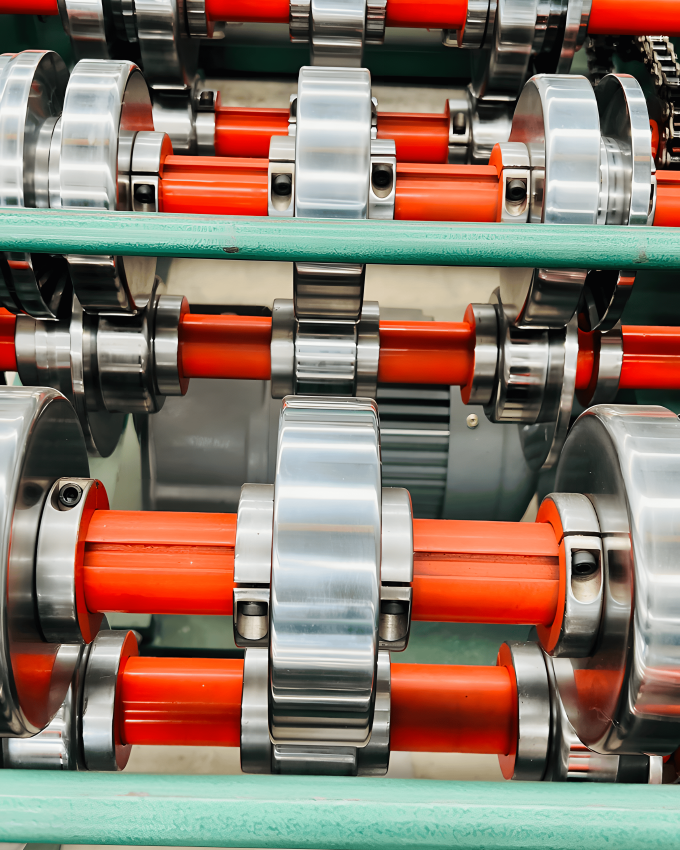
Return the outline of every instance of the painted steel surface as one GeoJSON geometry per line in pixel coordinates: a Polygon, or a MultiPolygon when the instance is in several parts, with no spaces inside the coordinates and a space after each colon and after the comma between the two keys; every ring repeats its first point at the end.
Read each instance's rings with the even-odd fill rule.
{"type": "Polygon", "coordinates": [[[0,211],[0,248],[7,250],[32,250],[50,253],[113,254],[247,260],[343,262],[453,266],[496,266],[573,268],[576,257],[580,267],[606,269],[634,268],[680,270],[680,235],[675,228],[612,228],[570,225],[538,225],[458,224],[427,222],[347,221],[230,217],[87,211],[24,210],[0,211]]]}
{"type": "Polygon", "coordinates": [[[680,847],[680,789],[676,786],[604,785],[461,782],[357,778],[249,776],[159,776],[83,773],[60,774],[42,771],[0,771],[0,841],[198,846],[287,847],[322,850],[372,850],[376,848],[437,848],[519,850],[612,850],[669,850],[680,847]]]}

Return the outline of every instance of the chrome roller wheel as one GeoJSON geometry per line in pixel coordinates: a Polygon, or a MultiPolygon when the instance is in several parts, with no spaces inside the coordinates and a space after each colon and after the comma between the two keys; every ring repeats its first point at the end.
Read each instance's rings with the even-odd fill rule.
{"type": "Polygon", "coordinates": [[[34,735],[46,726],[64,701],[80,654],[80,647],[55,644],[45,641],[39,627],[34,584],[35,556],[39,526],[46,497],[57,478],[69,475],[89,477],[89,467],[85,445],[75,412],[63,395],[51,389],[4,388],[0,388],[0,435],[4,448],[0,455],[0,463],[3,486],[0,490],[0,588],[0,737],[24,737],[34,735]]]}
{"type": "MultiPolygon", "coordinates": [[[[62,108],[68,75],[67,68],[55,52],[27,50],[13,56],[7,55],[0,57],[0,206],[15,207],[49,207],[48,173],[49,156],[53,133],[62,108]]],[[[15,313],[23,312],[36,318],[55,319],[58,306],[67,285],[66,269],[60,257],[20,252],[4,252],[0,277],[0,301],[5,308],[15,313]]]]}
{"type": "MultiPolygon", "coordinates": [[[[137,131],[154,129],[150,96],[146,83],[137,66],[128,61],[83,60],[74,68],[67,88],[61,124],[61,141],[58,170],[59,205],[63,208],[84,209],[131,210],[130,175],[132,147],[137,131]]],[[[155,270],[155,258],[69,255],[68,260],[75,293],[86,312],[133,313],[146,302],[153,285],[155,270]]]]}

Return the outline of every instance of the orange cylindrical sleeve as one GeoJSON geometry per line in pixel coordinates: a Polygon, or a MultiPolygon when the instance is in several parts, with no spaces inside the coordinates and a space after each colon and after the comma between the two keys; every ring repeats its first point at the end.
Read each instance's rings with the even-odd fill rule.
{"type": "Polygon", "coordinates": [[[272,135],[288,135],[289,109],[265,108],[221,107],[216,111],[215,126],[215,154],[220,157],[254,157],[269,158],[270,139],[272,135]]]}
{"type": "MultiPolygon", "coordinates": [[[[163,512],[95,511],[87,531],[82,574],[87,608],[92,612],[219,615],[232,613],[234,554],[236,515],[163,512]]],[[[551,625],[559,605],[559,556],[554,534],[549,524],[414,520],[413,620],[551,625]]]]}
{"type": "Polygon", "coordinates": [[[394,139],[396,146],[397,163],[422,163],[445,164],[448,158],[449,132],[449,123],[450,119],[448,114],[425,114],[385,113],[379,112],[377,118],[377,138],[394,139]]]}
{"type": "Polygon", "coordinates": [[[186,377],[220,378],[235,378],[261,380],[269,380],[271,372],[271,357],[270,352],[272,319],[268,317],[251,317],[223,315],[216,316],[208,315],[186,314],[180,326],[179,335],[180,355],[183,372],[186,377]]]}
{"type": "Polygon", "coordinates": [[[658,170],[657,175],[657,196],[654,226],[673,227],[680,227],[680,172],[658,170]]]}
{"type": "Polygon", "coordinates": [[[448,752],[490,754],[506,754],[512,750],[517,708],[516,691],[507,668],[495,667],[409,664],[393,664],[391,668],[391,749],[395,751],[448,752]]]}
{"type": "Polygon", "coordinates": [[[0,308],[0,371],[16,371],[17,367],[15,343],[16,316],[3,308],[0,308]]]}
{"type": "Polygon", "coordinates": [[[109,612],[177,614],[230,615],[232,611],[234,552],[237,515],[175,512],[95,511],[87,529],[83,567],[84,596],[88,610],[92,612],[109,612]]]}
{"type": "Polygon", "coordinates": [[[31,0],[29,4],[24,4],[17,0],[0,0],[0,14],[7,15],[11,14],[26,15],[57,16],[59,12],[57,0],[31,0]]]}
{"type": "Polygon", "coordinates": [[[413,519],[414,543],[413,620],[550,625],[554,621],[559,603],[559,551],[553,528],[545,523],[523,523],[413,519]]]}
{"type": "Polygon", "coordinates": [[[467,383],[474,364],[474,337],[470,326],[467,322],[457,323],[408,322],[382,321],[380,325],[380,347],[378,381],[385,383],[405,383],[463,385],[467,383]]]}
{"type": "Polygon", "coordinates": [[[159,191],[160,212],[173,213],[197,213],[201,214],[266,216],[268,207],[268,159],[213,157],[188,157],[170,155],[163,162],[159,191]]]}
{"type": "Polygon", "coordinates": [[[622,326],[623,360],[619,385],[620,389],[680,389],[680,327],[671,327],[622,326]]]}
{"type": "Polygon", "coordinates": [[[468,4],[467,0],[427,0],[423,3],[416,0],[387,0],[386,19],[386,26],[437,29],[460,29],[465,23],[468,4]]]}
{"type": "Polygon", "coordinates": [[[650,33],[657,33],[670,36],[680,36],[680,4],[675,0],[592,0],[592,4],[587,32],[591,35],[644,35],[650,33]]]}
{"type": "MultiPolygon", "coordinates": [[[[393,664],[391,675],[391,749],[396,750],[505,754],[511,750],[517,702],[508,670],[503,667],[393,664]]],[[[133,657],[127,660],[120,680],[120,694],[117,702],[123,742],[127,744],[218,746],[239,746],[243,664],[242,660],[133,657]]]]}
{"type": "Polygon", "coordinates": [[[206,0],[205,5],[207,18],[212,21],[271,23],[289,23],[290,7],[289,0],[206,0]]]}
{"type": "Polygon", "coordinates": [[[407,220],[436,221],[495,222],[497,215],[498,193],[498,174],[496,168],[491,166],[410,164],[397,163],[397,172],[395,207],[395,219],[407,220]]]}
{"type": "Polygon", "coordinates": [[[169,658],[134,657],[127,660],[120,682],[118,709],[122,714],[120,727],[124,744],[212,746],[238,747],[240,743],[240,723],[243,670],[243,661],[238,659],[169,658]]]}

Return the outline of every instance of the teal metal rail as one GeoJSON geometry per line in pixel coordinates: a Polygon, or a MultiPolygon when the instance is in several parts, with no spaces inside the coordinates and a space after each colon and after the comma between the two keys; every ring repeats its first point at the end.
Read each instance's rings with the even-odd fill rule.
{"type": "Polygon", "coordinates": [[[285,219],[250,217],[214,217],[187,215],[45,210],[5,210],[0,213],[0,250],[62,253],[136,255],[283,261],[313,261],[394,264],[470,266],[498,266],[615,269],[619,268],[680,269],[680,229],[644,227],[466,224],[438,222],[397,222],[285,219]]]}
{"type": "Polygon", "coordinates": [[[459,782],[301,777],[185,777],[0,770],[0,841],[9,842],[281,848],[340,850],[467,848],[509,850],[667,850],[680,847],[680,787],[672,786],[459,782]]]}

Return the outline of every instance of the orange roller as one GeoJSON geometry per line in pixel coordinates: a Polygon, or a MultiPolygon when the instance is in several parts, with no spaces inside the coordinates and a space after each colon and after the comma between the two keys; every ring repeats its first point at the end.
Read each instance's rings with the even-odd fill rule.
{"type": "Polygon", "coordinates": [[[680,327],[671,327],[622,326],[623,359],[619,387],[623,389],[680,389],[680,327]]]}
{"type": "Polygon", "coordinates": [[[657,197],[654,226],[673,227],[680,227],[680,172],[658,170],[657,174],[657,197]]]}
{"type": "Polygon", "coordinates": [[[499,180],[496,168],[492,166],[406,164],[397,162],[395,219],[430,221],[496,222],[497,213],[499,180]]]}
{"type": "MultiPolygon", "coordinates": [[[[236,515],[162,512],[96,511],[87,530],[82,574],[87,608],[93,612],[220,615],[232,613],[233,576],[236,515]]],[[[548,524],[415,520],[414,525],[414,545],[413,620],[551,625],[559,606],[559,561],[556,539],[548,524]]]]}
{"type": "Polygon", "coordinates": [[[661,34],[671,36],[680,36],[680,4],[675,0],[593,0],[588,25],[588,34],[592,35],[603,34],[634,35],[661,34]]]}
{"type": "Polygon", "coordinates": [[[165,158],[162,168],[159,192],[159,206],[163,213],[193,213],[221,215],[244,215],[267,216],[268,160],[262,159],[171,156],[165,158]]]}
{"type": "Polygon", "coordinates": [[[186,314],[181,324],[179,333],[180,355],[184,376],[189,377],[218,378],[236,378],[260,380],[269,380],[271,372],[271,318],[265,317],[219,316],[186,314]]]}
{"type": "MultiPolygon", "coordinates": [[[[391,749],[396,750],[505,754],[512,748],[517,700],[507,668],[499,667],[393,664],[391,672],[391,749]]],[[[243,661],[227,659],[191,659],[135,657],[127,659],[121,675],[116,712],[122,743],[137,744],[215,746],[239,747],[243,661]]]]}
{"type": "Polygon", "coordinates": [[[395,751],[448,752],[490,754],[507,754],[514,746],[517,706],[516,688],[507,669],[499,667],[410,664],[394,663],[391,667],[391,687],[390,748],[395,751]]]}
{"type": "Polygon", "coordinates": [[[555,535],[550,525],[542,523],[523,523],[413,519],[414,545],[413,619],[433,621],[503,623],[551,625],[559,607],[559,552],[555,535]]]}
{"type": "Polygon", "coordinates": [[[92,612],[122,612],[133,613],[231,615],[232,609],[233,575],[236,515],[174,512],[96,511],[87,530],[83,567],[84,594],[88,609],[92,612]]]}
{"type": "Polygon", "coordinates": [[[467,13],[468,0],[427,0],[423,3],[416,0],[387,0],[386,19],[386,26],[437,29],[450,29],[457,30],[464,25],[467,13]]]}
{"type": "Polygon", "coordinates": [[[473,368],[474,338],[470,325],[466,322],[458,323],[407,322],[381,321],[380,326],[380,347],[378,381],[386,383],[417,383],[459,385],[466,384],[473,368]]]}
{"type": "Polygon", "coordinates": [[[260,157],[269,159],[270,140],[272,135],[288,135],[289,109],[230,107],[221,107],[216,110],[215,123],[215,154],[221,157],[260,157]]]}
{"type": "Polygon", "coordinates": [[[205,0],[206,15],[210,21],[277,23],[288,23],[290,11],[289,0],[205,0]]]}
{"type": "Polygon", "coordinates": [[[0,371],[16,371],[17,367],[15,343],[16,316],[3,308],[0,308],[0,371]]]}
{"type": "Polygon", "coordinates": [[[450,117],[448,113],[436,114],[421,114],[389,113],[379,112],[377,118],[377,138],[394,139],[396,147],[397,161],[401,163],[446,163],[448,158],[449,130],[450,117]]]}
{"type": "Polygon", "coordinates": [[[243,669],[243,661],[239,659],[163,658],[136,657],[127,660],[121,677],[117,701],[117,716],[123,742],[127,744],[159,744],[238,747],[240,743],[240,722],[243,669]]]}

